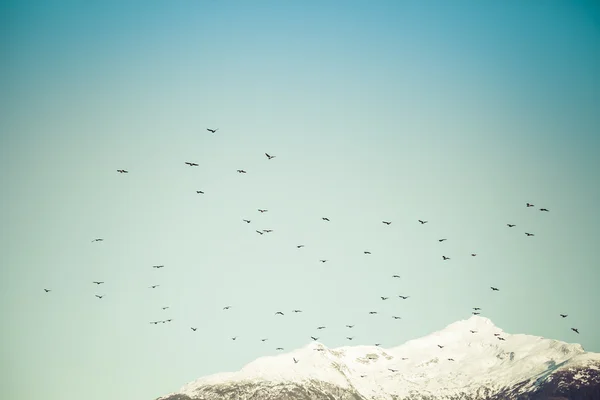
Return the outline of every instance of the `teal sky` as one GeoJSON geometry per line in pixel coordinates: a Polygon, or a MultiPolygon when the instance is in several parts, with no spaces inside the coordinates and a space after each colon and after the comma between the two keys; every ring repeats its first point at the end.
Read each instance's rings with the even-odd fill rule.
{"type": "Polygon", "coordinates": [[[594,1],[170,1],[14,1],[1,2],[0,125],[0,314],[3,320],[0,347],[0,398],[60,400],[153,399],[205,374],[236,370],[257,357],[303,346],[316,334],[327,347],[347,345],[345,324],[356,324],[353,343],[395,346],[469,317],[474,306],[508,333],[524,333],[582,344],[586,350],[600,352],[597,245],[600,241],[600,6],[594,1]],[[148,322],[169,318],[174,321],[154,326],[148,322]],[[255,229],[274,229],[261,237],[255,229]],[[214,136],[205,129],[220,128],[214,136]],[[277,157],[267,161],[265,151],[277,157]]]}

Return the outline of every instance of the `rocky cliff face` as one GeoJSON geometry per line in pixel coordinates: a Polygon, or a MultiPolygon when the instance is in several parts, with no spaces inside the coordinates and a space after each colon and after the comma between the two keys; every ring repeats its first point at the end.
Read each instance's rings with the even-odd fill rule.
{"type": "Polygon", "coordinates": [[[317,342],[287,354],[261,358],[247,365],[238,372],[215,375],[199,379],[183,387],[180,392],[161,397],[160,400],[483,400],[600,400],[600,354],[586,353],[581,346],[527,335],[510,335],[497,328],[487,318],[474,317],[452,324],[443,330],[392,349],[364,346],[329,349],[317,342]]]}

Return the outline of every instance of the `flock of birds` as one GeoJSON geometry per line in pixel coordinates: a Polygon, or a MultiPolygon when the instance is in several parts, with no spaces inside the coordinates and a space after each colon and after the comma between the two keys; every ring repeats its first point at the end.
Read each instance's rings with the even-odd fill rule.
{"type": "MultiPolygon", "coordinates": [[[[150,324],[168,323],[173,321],[173,319],[164,319],[166,320],[151,321],[150,324]]],[[[262,235],[274,232],[270,229],[264,229],[255,231],[259,234],[262,235]]],[[[472,315],[480,315],[481,311],[481,307],[473,307],[472,315]]],[[[199,167],[197,163],[186,161],[185,164],[191,167],[199,167]]],[[[264,152],[264,154],[268,160],[273,160],[276,156],[264,152]]],[[[505,341],[500,332],[493,335],[500,341],[505,341]]],[[[116,169],[119,174],[128,174],[130,171],[123,169],[116,169]]],[[[91,243],[104,242],[104,238],[94,238],[91,243]]],[[[275,311],[274,316],[285,316],[284,312],[280,311],[275,311]]],[[[99,286],[105,283],[104,281],[93,281],[92,283],[99,286]]],[[[397,295],[399,299],[406,300],[411,296],[397,295]]],[[[166,267],[163,265],[155,265],[151,267],[155,269],[160,269],[166,267]]],[[[417,221],[422,225],[427,224],[427,220],[418,219],[417,221]]],[[[223,311],[231,310],[232,306],[228,305],[223,307],[223,311]]],[[[525,207],[530,208],[535,207],[534,204],[527,202],[525,207]]],[[[241,174],[246,174],[247,170],[239,169],[236,171],[241,174]]],[[[320,218],[325,222],[329,223],[332,221],[327,217],[320,218]]],[[[516,224],[507,223],[507,228],[515,228],[516,224]]],[[[253,221],[249,219],[242,219],[242,222],[249,224],[253,221]]],[[[388,226],[392,225],[392,221],[384,221],[382,223],[388,226]]],[[[490,289],[495,292],[501,291],[500,289],[492,286],[490,289]]],[[[320,331],[327,328],[325,326],[319,326],[315,329],[320,331]]],[[[210,129],[206,129],[214,135],[218,129],[210,129]]],[[[442,260],[447,261],[451,259],[445,255],[442,255],[442,260]]],[[[309,337],[314,341],[318,341],[320,337],[314,336],[309,337]]],[[[261,214],[269,211],[266,209],[257,209],[261,214]]],[[[155,289],[161,285],[156,284],[149,287],[149,289],[155,289]]],[[[567,318],[568,314],[558,314],[562,319],[567,318]]],[[[526,236],[531,237],[535,234],[528,232],[524,232],[526,236]]],[[[97,294],[95,295],[98,299],[102,299],[106,296],[97,294]]],[[[347,336],[346,339],[351,342],[355,336],[347,336]]],[[[302,310],[295,309],[291,313],[302,313],[302,310]]],[[[549,212],[548,208],[538,208],[543,212],[549,212]]],[[[295,246],[300,249],[305,247],[304,243],[295,246]]],[[[369,311],[369,315],[374,315],[379,313],[376,311],[369,311]]],[[[315,351],[324,351],[323,347],[316,347],[315,351]]],[[[349,325],[344,326],[348,329],[352,329],[356,325],[349,325]]],[[[381,296],[382,301],[389,300],[389,297],[381,296]]],[[[578,328],[571,328],[572,331],[579,334],[578,328]]],[[[283,347],[277,347],[275,351],[284,351],[283,347]]],[[[190,327],[191,331],[196,332],[198,327],[190,327]]],[[[364,250],[364,255],[371,255],[370,251],[364,250]]],[[[196,190],[196,194],[204,194],[204,191],[196,190]]],[[[439,243],[444,242],[448,238],[440,238],[439,243]]],[[[326,263],[328,259],[320,259],[320,263],[326,263]]],[[[471,335],[479,333],[474,330],[470,330],[471,335]]],[[[51,289],[46,288],[43,290],[47,293],[51,292],[51,289]]],[[[400,316],[393,315],[393,319],[401,319],[400,316]]],[[[260,342],[266,342],[269,338],[262,338],[260,342]]],[[[300,362],[295,357],[293,359],[294,364],[300,362]]],[[[392,275],[392,278],[400,278],[400,275],[392,275]]],[[[476,253],[471,253],[472,258],[478,255],[476,253]]],[[[239,337],[235,336],[230,339],[234,341],[239,337]]],[[[437,346],[443,350],[444,346],[438,344],[437,346]]],[[[161,309],[166,310],[170,308],[166,306],[161,309]]],[[[374,346],[380,346],[380,343],[375,343],[374,346]]],[[[447,361],[455,361],[451,357],[447,361]]],[[[392,373],[398,370],[390,369],[392,373]]],[[[405,360],[408,358],[401,358],[405,360]]]]}

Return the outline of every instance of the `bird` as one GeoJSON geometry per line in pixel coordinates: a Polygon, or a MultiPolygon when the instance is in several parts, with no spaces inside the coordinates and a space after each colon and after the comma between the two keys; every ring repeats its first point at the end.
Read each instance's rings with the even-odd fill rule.
{"type": "Polygon", "coordinates": [[[269,160],[274,158],[277,156],[272,156],[267,153],[265,153],[266,156],[269,160]]]}
{"type": "Polygon", "coordinates": [[[411,296],[405,296],[399,295],[399,297],[405,300],[409,298],[411,296]]]}
{"type": "Polygon", "coordinates": [[[372,253],[369,251],[364,251],[364,254],[366,254],[370,255],[372,253]]]}
{"type": "Polygon", "coordinates": [[[374,311],[370,311],[369,314],[373,315],[378,313],[374,311]]]}
{"type": "Polygon", "coordinates": [[[105,282],[99,281],[95,281],[92,283],[99,285],[104,283],[105,282]]]}
{"type": "Polygon", "coordinates": [[[100,299],[101,299],[105,296],[103,295],[96,295],[94,296],[100,299]]]}
{"type": "Polygon", "coordinates": [[[417,220],[422,224],[424,224],[428,222],[429,221],[417,220]]]}
{"type": "Polygon", "coordinates": [[[511,228],[517,226],[514,224],[507,224],[507,226],[511,228]]]}
{"type": "Polygon", "coordinates": [[[526,206],[529,207],[534,207],[534,205],[530,203],[526,203],[526,206]]]}
{"type": "Polygon", "coordinates": [[[304,245],[298,245],[295,247],[300,248],[302,248],[306,246],[304,245]]]}
{"type": "Polygon", "coordinates": [[[213,129],[207,128],[207,131],[211,132],[213,134],[220,128],[213,129]]]}
{"type": "Polygon", "coordinates": [[[322,220],[330,222],[330,220],[326,217],[322,217],[322,220]]]}
{"type": "Polygon", "coordinates": [[[392,222],[390,221],[383,221],[381,222],[389,226],[392,222]]]}
{"type": "Polygon", "coordinates": [[[238,169],[237,172],[240,173],[244,173],[242,174],[248,173],[246,171],[242,169],[238,169]]]}
{"type": "Polygon", "coordinates": [[[347,340],[353,340],[353,337],[346,337],[347,340]]]}
{"type": "Polygon", "coordinates": [[[167,305],[166,307],[162,307],[162,310],[165,310],[169,308],[167,305]]]}
{"type": "Polygon", "coordinates": [[[252,221],[250,220],[243,219],[244,222],[249,223],[252,221]]]}
{"type": "Polygon", "coordinates": [[[274,315],[282,315],[282,316],[285,314],[279,311],[274,313],[276,314],[274,315]]]}
{"type": "Polygon", "coordinates": [[[478,307],[474,307],[473,310],[477,310],[475,311],[480,310],[482,309],[478,307]]]}
{"type": "Polygon", "coordinates": [[[494,291],[499,291],[499,289],[494,287],[489,287],[494,291]]]}
{"type": "Polygon", "coordinates": [[[400,278],[400,276],[398,275],[393,275],[392,278],[400,278]]]}
{"type": "Polygon", "coordinates": [[[263,229],[263,232],[268,233],[272,232],[274,230],[268,229],[263,229]]]}
{"type": "Polygon", "coordinates": [[[389,368],[387,369],[394,373],[397,372],[398,372],[398,370],[389,368]]]}
{"type": "Polygon", "coordinates": [[[257,233],[261,235],[262,235],[265,233],[257,230],[256,231],[257,233]]]}
{"type": "Polygon", "coordinates": [[[401,319],[401,317],[395,316],[393,316],[393,319],[401,319]]]}
{"type": "Polygon", "coordinates": [[[579,332],[577,328],[571,328],[571,330],[577,333],[578,335],[579,333],[579,332]]]}
{"type": "Polygon", "coordinates": [[[173,320],[171,319],[167,319],[166,322],[170,322],[173,320]]]}
{"type": "Polygon", "coordinates": [[[231,339],[235,341],[237,338],[237,336],[233,337],[231,339]]]}
{"type": "Polygon", "coordinates": [[[204,191],[197,190],[196,193],[199,194],[204,194],[204,191]]]}
{"type": "Polygon", "coordinates": [[[381,297],[382,300],[386,300],[390,297],[381,297]]]}
{"type": "Polygon", "coordinates": [[[152,267],[158,269],[160,268],[162,268],[165,266],[163,265],[156,265],[152,267]]]}
{"type": "Polygon", "coordinates": [[[314,341],[316,341],[320,338],[316,337],[312,337],[311,335],[311,339],[314,341]]]}
{"type": "Polygon", "coordinates": [[[197,329],[198,328],[191,327],[191,330],[196,331],[197,329]]]}
{"type": "Polygon", "coordinates": [[[123,169],[119,169],[118,171],[117,169],[117,172],[122,173],[128,173],[128,171],[123,169]]]}
{"type": "Polygon", "coordinates": [[[541,211],[549,212],[549,210],[545,208],[540,208],[540,212],[541,211]]]}
{"type": "Polygon", "coordinates": [[[534,234],[525,232],[526,235],[529,236],[534,236],[534,234]]]}
{"type": "Polygon", "coordinates": [[[565,318],[569,315],[564,314],[560,314],[560,316],[563,318],[565,318]]]}
{"type": "Polygon", "coordinates": [[[328,261],[329,260],[324,259],[322,260],[318,260],[323,263],[324,263],[328,261]]]}
{"type": "Polygon", "coordinates": [[[472,312],[473,315],[480,315],[480,312],[472,312]]]}
{"type": "Polygon", "coordinates": [[[440,345],[436,345],[441,349],[445,346],[440,345]]]}
{"type": "Polygon", "coordinates": [[[301,310],[296,310],[298,309],[292,311],[295,313],[300,313],[303,311],[301,310]]]}
{"type": "Polygon", "coordinates": [[[104,240],[105,239],[99,238],[92,240],[92,242],[100,242],[104,240]]]}
{"type": "Polygon", "coordinates": [[[225,310],[227,310],[231,308],[231,306],[226,306],[222,309],[225,310]]]}
{"type": "Polygon", "coordinates": [[[47,293],[51,291],[50,289],[45,289],[43,290],[47,293]]]}
{"type": "Polygon", "coordinates": [[[471,330],[469,331],[474,334],[475,333],[477,333],[477,331],[471,330]]]}
{"type": "Polygon", "coordinates": [[[148,287],[153,289],[159,286],[161,285],[154,285],[150,287],[148,287]]]}
{"type": "Polygon", "coordinates": [[[268,211],[269,210],[263,209],[258,209],[259,212],[263,213],[268,211]]]}
{"type": "Polygon", "coordinates": [[[262,340],[260,341],[264,342],[268,340],[267,338],[260,339],[262,340]]]}
{"type": "Polygon", "coordinates": [[[378,343],[373,344],[377,347],[378,347],[382,344],[378,343]]]}
{"type": "Polygon", "coordinates": [[[456,361],[452,358],[448,358],[449,361],[456,361]]]}
{"type": "Polygon", "coordinates": [[[442,242],[448,240],[444,238],[445,239],[438,239],[439,242],[442,242]]]}
{"type": "Polygon", "coordinates": [[[477,255],[476,253],[471,253],[471,257],[472,255],[473,257],[477,255]]]}
{"type": "Polygon", "coordinates": [[[283,348],[280,347],[276,348],[276,351],[282,351],[285,349],[283,348]]]}
{"type": "Polygon", "coordinates": [[[190,166],[199,166],[197,165],[199,164],[190,162],[186,162],[184,163],[190,166]]]}
{"type": "Polygon", "coordinates": [[[299,361],[294,358],[293,359],[294,363],[296,363],[297,365],[298,362],[299,361]]]}
{"type": "Polygon", "coordinates": [[[496,337],[500,335],[500,333],[494,333],[494,337],[495,335],[496,337]]]}
{"type": "Polygon", "coordinates": [[[324,329],[327,327],[323,326],[320,326],[315,329],[319,330],[324,329]]]}
{"type": "Polygon", "coordinates": [[[353,325],[346,325],[347,328],[352,328],[355,326],[353,325]]]}
{"type": "Polygon", "coordinates": [[[445,256],[441,256],[443,257],[443,260],[449,260],[450,258],[445,256]]]}

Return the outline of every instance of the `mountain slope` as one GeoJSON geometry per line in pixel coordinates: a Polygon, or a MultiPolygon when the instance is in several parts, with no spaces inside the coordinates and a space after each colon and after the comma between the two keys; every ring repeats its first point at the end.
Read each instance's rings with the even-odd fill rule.
{"type": "Polygon", "coordinates": [[[351,400],[384,399],[388,400],[407,399],[413,400],[488,399],[546,400],[553,399],[600,399],[600,354],[585,352],[581,346],[534,336],[505,333],[486,318],[474,316],[469,319],[454,323],[442,330],[391,349],[368,346],[345,347],[330,349],[315,342],[295,351],[270,357],[262,357],[248,364],[237,372],[212,375],[187,384],[177,393],[160,398],[160,400],[216,399],[293,400],[305,399],[310,400],[330,399],[351,400]]]}

